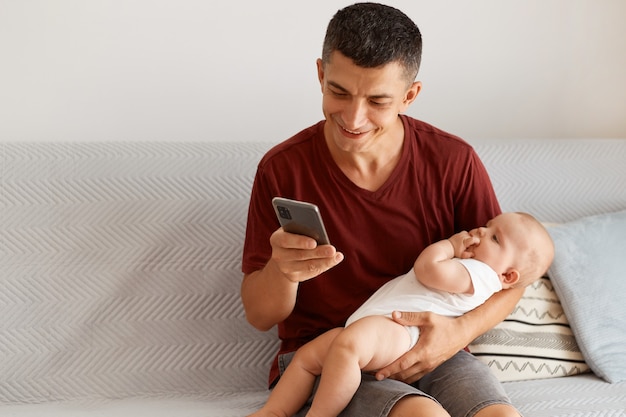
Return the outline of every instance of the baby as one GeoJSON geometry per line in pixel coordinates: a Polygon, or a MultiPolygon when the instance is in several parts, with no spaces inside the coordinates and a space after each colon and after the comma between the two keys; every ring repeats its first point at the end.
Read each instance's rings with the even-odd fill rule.
{"type": "Polygon", "coordinates": [[[418,257],[411,271],[386,283],[363,304],[347,321],[345,327],[332,329],[300,348],[277,384],[264,407],[250,416],[292,416],[304,405],[312,392],[316,377],[322,376],[308,416],[337,416],[348,404],[360,384],[362,371],[374,371],[388,365],[404,354],[416,344],[419,334],[418,327],[400,325],[391,319],[392,311],[429,311],[448,316],[459,316],[483,303],[495,292],[514,287],[526,286],[542,276],[551,264],[554,254],[554,246],[546,229],[533,217],[527,213],[511,212],[496,216],[483,227],[458,233],[447,239],[429,245],[418,257]]]}

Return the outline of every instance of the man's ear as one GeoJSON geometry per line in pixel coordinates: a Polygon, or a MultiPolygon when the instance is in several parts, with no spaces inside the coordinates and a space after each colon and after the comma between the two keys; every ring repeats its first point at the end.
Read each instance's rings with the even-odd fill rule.
{"type": "Polygon", "coordinates": [[[520,278],[520,273],[518,270],[514,269],[511,268],[502,274],[502,280],[503,288],[510,288],[519,282],[520,278]]]}
{"type": "Polygon", "coordinates": [[[422,83],[419,81],[414,81],[411,85],[407,91],[404,98],[401,113],[403,112],[414,102],[422,88],[422,83]]]}
{"type": "Polygon", "coordinates": [[[422,85],[421,81],[417,81],[413,82],[408,90],[406,95],[405,100],[409,102],[409,104],[411,103],[416,99],[422,88],[422,85]]]}
{"type": "Polygon", "coordinates": [[[324,65],[321,58],[318,58],[316,62],[317,68],[318,79],[323,92],[324,71],[324,65]]]}

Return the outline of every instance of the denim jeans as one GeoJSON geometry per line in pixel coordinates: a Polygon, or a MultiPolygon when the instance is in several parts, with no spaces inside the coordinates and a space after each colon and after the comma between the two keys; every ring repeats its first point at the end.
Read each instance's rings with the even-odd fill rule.
{"type": "MultiPolygon", "coordinates": [[[[486,406],[496,404],[511,404],[509,399],[501,384],[488,368],[467,352],[461,351],[416,383],[412,385],[389,379],[382,381],[377,381],[373,376],[364,373],[360,387],[350,403],[339,417],[386,417],[397,401],[408,395],[421,395],[432,399],[442,405],[452,417],[472,417],[480,410],[486,406]]],[[[279,366],[281,373],[285,370],[292,358],[294,353],[279,356],[279,366]]],[[[309,409],[313,395],[304,407],[295,417],[304,416],[309,409]]]]}

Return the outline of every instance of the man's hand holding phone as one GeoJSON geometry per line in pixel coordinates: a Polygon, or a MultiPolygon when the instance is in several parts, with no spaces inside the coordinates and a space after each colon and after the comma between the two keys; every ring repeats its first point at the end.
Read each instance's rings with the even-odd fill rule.
{"type": "Polygon", "coordinates": [[[343,254],[330,244],[318,208],[312,204],[278,197],[271,200],[281,227],[272,234],[270,241],[272,248],[272,258],[280,272],[292,282],[301,282],[315,277],[338,264],[343,260],[343,254]]]}
{"type": "Polygon", "coordinates": [[[272,234],[270,241],[272,248],[272,259],[279,270],[287,279],[293,282],[300,282],[308,280],[317,276],[341,262],[343,259],[343,254],[336,251],[335,247],[331,245],[317,245],[314,239],[306,236],[285,232],[282,227],[272,234]]]}

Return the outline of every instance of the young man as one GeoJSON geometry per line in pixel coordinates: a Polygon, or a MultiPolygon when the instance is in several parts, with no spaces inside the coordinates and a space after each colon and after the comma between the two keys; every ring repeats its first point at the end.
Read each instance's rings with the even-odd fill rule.
{"type": "MultiPolygon", "coordinates": [[[[348,317],[383,284],[410,269],[418,254],[431,243],[483,224],[501,212],[486,171],[472,148],[460,139],[423,122],[402,115],[418,95],[422,84],[415,81],[421,57],[421,36],[415,24],[399,10],[378,4],[362,3],[339,10],[328,26],[321,59],[316,62],[322,93],[324,119],[270,150],[259,163],[251,196],[242,267],[244,273],[241,294],[248,321],[259,330],[268,330],[277,324],[281,346],[270,373],[270,384],[275,382],[297,348],[330,329],[342,326],[348,317]],[[283,232],[275,219],[271,201],[275,195],[312,202],[319,205],[332,245],[317,246],[313,239],[283,232]]],[[[366,375],[351,404],[343,411],[342,416],[479,416],[519,416],[501,386],[488,369],[462,349],[475,338],[505,318],[522,295],[522,288],[496,293],[480,307],[455,319],[429,313],[402,312],[396,322],[421,328],[418,344],[394,363],[379,370],[375,378],[366,375]]]]}

